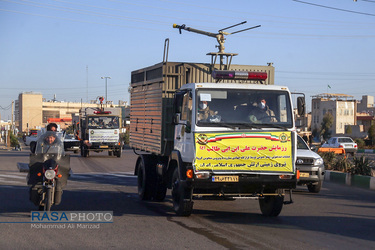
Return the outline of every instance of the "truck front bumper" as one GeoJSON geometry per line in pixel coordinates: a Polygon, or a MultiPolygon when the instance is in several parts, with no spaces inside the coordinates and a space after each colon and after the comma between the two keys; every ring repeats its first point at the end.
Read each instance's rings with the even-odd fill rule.
{"type": "Polygon", "coordinates": [[[92,143],[88,148],[88,150],[96,151],[109,150],[118,150],[122,148],[121,143],[92,143]]]}
{"type": "Polygon", "coordinates": [[[279,175],[256,175],[238,175],[238,181],[234,182],[216,182],[212,176],[206,179],[187,179],[183,181],[186,186],[193,189],[193,195],[212,196],[225,196],[229,197],[240,196],[259,196],[269,194],[274,194],[277,190],[284,189],[292,189],[296,188],[297,181],[293,175],[291,179],[280,179],[279,175]]]}

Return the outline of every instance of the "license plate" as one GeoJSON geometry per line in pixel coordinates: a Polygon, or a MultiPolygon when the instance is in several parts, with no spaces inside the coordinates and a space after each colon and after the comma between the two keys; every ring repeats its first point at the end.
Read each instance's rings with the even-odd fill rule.
{"type": "Polygon", "coordinates": [[[300,177],[309,177],[309,173],[306,173],[300,172],[300,177]]]}
{"type": "Polygon", "coordinates": [[[237,182],[239,181],[239,177],[237,176],[212,176],[212,182],[237,182]]]}
{"type": "Polygon", "coordinates": [[[108,146],[106,145],[102,145],[104,146],[100,146],[99,148],[108,148],[108,146]]]}

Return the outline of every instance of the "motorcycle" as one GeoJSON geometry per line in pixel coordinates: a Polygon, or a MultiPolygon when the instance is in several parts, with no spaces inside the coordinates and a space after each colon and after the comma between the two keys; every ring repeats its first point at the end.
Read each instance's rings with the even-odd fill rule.
{"type": "Polygon", "coordinates": [[[30,154],[29,171],[27,179],[27,183],[30,187],[30,201],[34,203],[42,211],[50,211],[52,206],[53,205],[57,205],[61,204],[63,189],[67,185],[67,180],[70,175],[70,155],[65,155],[63,143],[54,131],[48,131],[38,138],[36,145],[35,152],[30,154]]]}

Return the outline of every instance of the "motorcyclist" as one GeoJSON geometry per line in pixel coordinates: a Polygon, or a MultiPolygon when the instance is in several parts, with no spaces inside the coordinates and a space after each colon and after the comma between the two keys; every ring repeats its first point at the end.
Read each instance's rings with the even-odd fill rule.
{"type": "MultiPolygon", "coordinates": [[[[59,160],[65,155],[63,143],[57,135],[55,131],[50,131],[45,132],[38,140],[35,151],[35,155],[42,154],[46,156],[43,156],[44,161],[43,165],[56,165],[59,160]]],[[[62,197],[63,189],[62,191],[63,185],[58,177],[56,180],[56,184],[54,198],[54,204],[56,205],[60,204],[62,197]]],[[[38,201],[38,197],[35,198],[31,196],[36,194],[31,192],[34,188],[33,185],[30,189],[30,198],[34,203],[36,198],[38,201]]],[[[30,183],[32,185],[36,183],[30,183]]]]}
{"type": "Polygon", "coordinates": [[[45,133],[38,139],[35,152],[36,154],[45,153],[56,154],[60,155],[60,156],[65,154],[64,149],[63,143],[56,134],[56,132],[52,131],[48,131],[45,133]]]}

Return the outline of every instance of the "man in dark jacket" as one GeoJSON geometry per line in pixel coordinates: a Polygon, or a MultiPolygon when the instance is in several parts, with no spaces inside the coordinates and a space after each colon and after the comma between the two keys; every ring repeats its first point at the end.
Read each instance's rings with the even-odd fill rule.
{"type": "Polygon", "coordinates": [[[254,123],[258,123],[277,122],[277,120],[274,113],[269,107],[266,103],[266,102],[265,98],[260,98],[258,102],[255,107],[251,110],[249,117],[250,121],[251,121],[254,123]]]}

